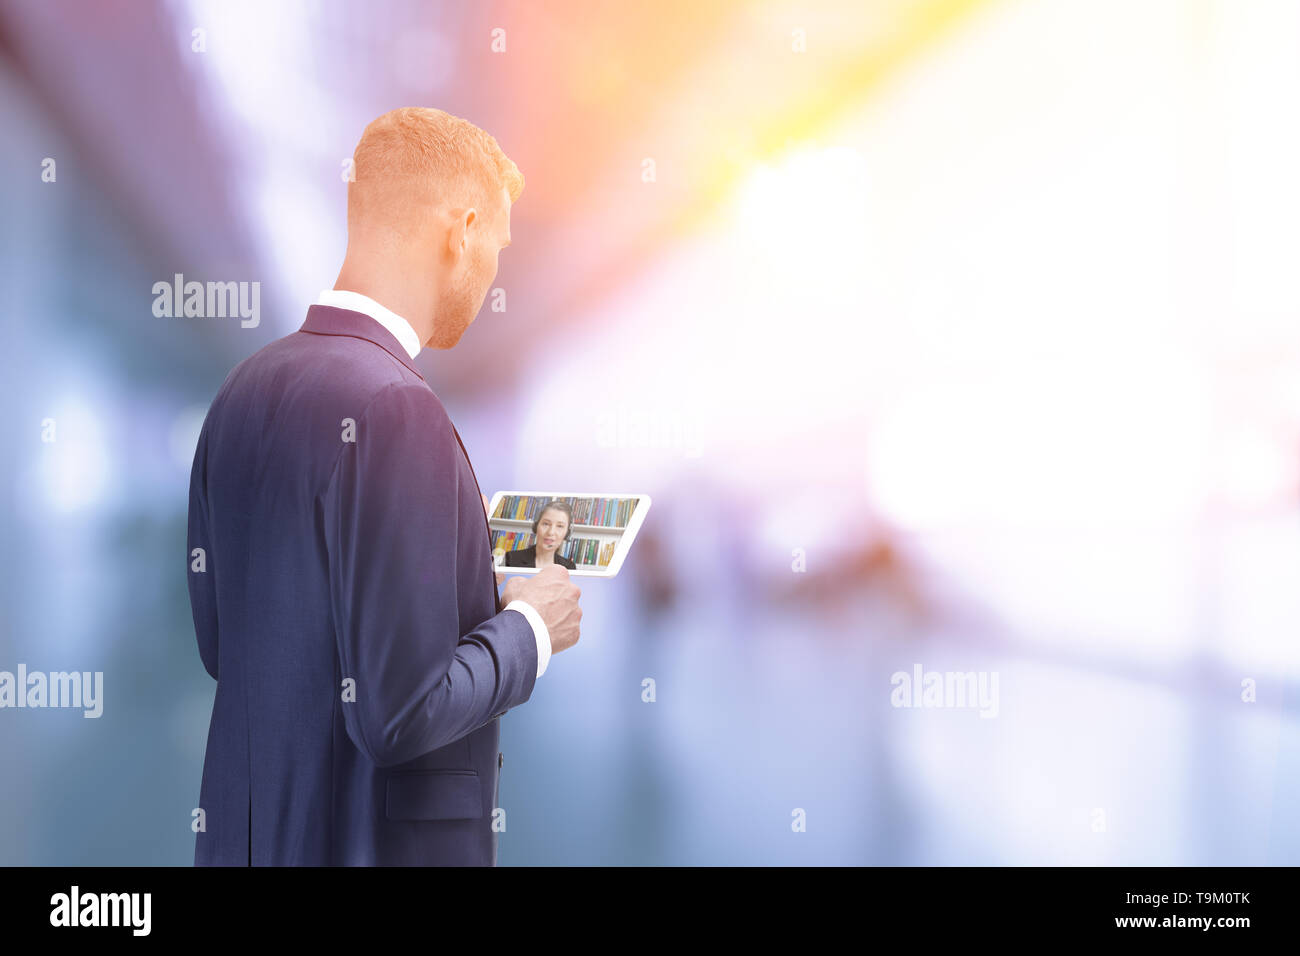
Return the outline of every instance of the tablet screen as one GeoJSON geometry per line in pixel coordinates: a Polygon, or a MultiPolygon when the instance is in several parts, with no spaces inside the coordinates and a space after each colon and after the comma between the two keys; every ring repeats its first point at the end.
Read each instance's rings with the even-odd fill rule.
{"type": "Polygon", "coordinates": [[[489,524],[494,563],[503,573],[534,573],[552,563],[568,568],[571,575],[612,577],[618,573],[650,506],[649,495],[620,493],[529,492],[502,491],[494,496],[489,507],[489,524]]]}

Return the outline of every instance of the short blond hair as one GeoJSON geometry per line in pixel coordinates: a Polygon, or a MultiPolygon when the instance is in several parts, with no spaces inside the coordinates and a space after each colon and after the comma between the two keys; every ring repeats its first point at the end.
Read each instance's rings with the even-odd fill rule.
{"type": "Polygon", "coordinates": [[[369,183],[379,183],[384,191],[395,184],[415,190],[417,194],[433,186],[441,195],[424,195],[431,201],[459,206],[481,208],[503,188],[507,190],[512,204],[523,191],[524,179],[515,163],[504,154],[494,137],[468,121],[436,108],[408,107],[392,110],[376,118],[366,127],[353,154],[355,179],[349,183],[349,216],[368,203],[369,183]]]}

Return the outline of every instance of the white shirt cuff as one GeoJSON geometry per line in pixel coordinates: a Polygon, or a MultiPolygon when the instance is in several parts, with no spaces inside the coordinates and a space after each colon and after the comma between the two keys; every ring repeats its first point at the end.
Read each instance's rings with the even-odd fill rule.
{"type": "Polygon", "coordinates": [[[538,666],[536,677],[540,678],[546,670],[552,653],[549,632],[544,622],[536,610],[528,603],[522,600],[517,599],[509,602],[503,610],[515,610],[523,614],[529,622],[533,630],[537,646],[538,666]]]}

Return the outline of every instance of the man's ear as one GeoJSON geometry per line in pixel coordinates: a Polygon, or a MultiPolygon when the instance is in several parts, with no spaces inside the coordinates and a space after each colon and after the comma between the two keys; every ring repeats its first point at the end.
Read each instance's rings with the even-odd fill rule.
{"type": "Polygon", "coordinates": [[[452,214],[452,223],[448,233],[448,250],[454,260],[463,255],[467,249],[469,228],[477,221],[477,211],[472,207],[454,210],[452,214]]]}

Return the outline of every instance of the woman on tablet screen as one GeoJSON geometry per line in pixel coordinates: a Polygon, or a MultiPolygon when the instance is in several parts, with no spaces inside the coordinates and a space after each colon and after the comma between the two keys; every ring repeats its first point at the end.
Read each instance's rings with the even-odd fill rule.
{"type": "Polygon", "coordinates": [[[554,563],[571,570],[577,569],[574,561],[559,554],[557,549],[569,538],[572,528],[572,512],[569,504],[558,499],[548,502],[533,524],[533,530],[536,540],[534,545],[524,549],[514,550],[505,553],[504,565],[508,567],[542,567],[554,563]]]}

